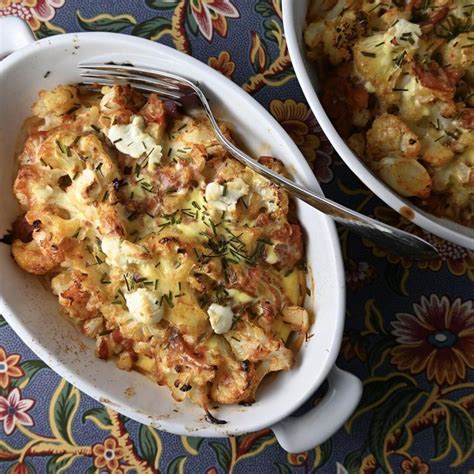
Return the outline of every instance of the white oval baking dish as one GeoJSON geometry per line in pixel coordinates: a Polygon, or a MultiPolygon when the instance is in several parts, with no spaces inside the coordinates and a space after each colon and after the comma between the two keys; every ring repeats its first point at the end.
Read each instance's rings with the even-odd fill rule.
{"type": "Polygon", "coordinates": [[[381,199],[396,211],[405,216],[410,216],[411,220],[422,228],[438,236],[470,249],[474,249],[474,230],[451,221],[447,219],[439,218],[419,208],[408,200],[403,198],[390,188],[367,167],[350,149],[335,129],[321,104],[317,94],[319,87],[314,65],[306,59],[303,32],[306,22],[306,14],[310,0],[283,0],[282,6],[284,29],[290,55],[297,78],[309,105],[322,129],[338,154],[363,183],[381,199]]]}
{"type": "MultiPolygon", "coordinates": [[[[92,397],[135,420],[175,434],[212,437],[235,435],[270,427],[283,447],[292,453],[307,450],[322,442],[334,433],[352,413],[361,396],[361,382],[355,377],[334,366],[340,346],[344,322],[345,298],[344,275],[337,233],[331,220],[303,203],[298,203],[299,218],[305,230],[307,257],[315,284],[312,299],[308,303],[318,316],[311,330],[314,334],[303,346],[294,369],[278,376],[259,390],[257,402],[251,406],[222,406],[215,414],[228,422],[224,425],[213,425],[205,421],[202,409],[189,403],[176,403],[166,388],[157,386],[140,374],[118,370],[113,363],[95,359],[93,341],[81,336],[67,320],[59,315],[57,302],[35,277],[26,274],[16,266],[6,245],[0,245],[0,311],[20,337],[50,366],[67,380],[92,397]],[[329,380],[329,391],[319,405],[299,418],[289,417],[322,383],[327,376],[329,380]]],[[[265,153],[282,159],[294,172],[298,180],[316,191],[321,192],[312,172],[295,145],[273,118],[252,98],[223,76],[200,62],[163,45],[129,36],[107,33],[65,34],[35,42],[18,19],[1,20],[0,57],[16,50],[16,45],[29,44],[0,61],[0,140],[2,167],[0,183],[3,194],[0,215],[0,234],[4,234],[20,211],[10,190],[14,173],[14,154],[15,142],[23,121],[28,115],[39,90],[60,84],[80,81],[77,64],[82,61],[118,61],[158,67],[199,81],[207,93],[218,116],[232,124],[237,136],[254,154],[265,153]]]]}

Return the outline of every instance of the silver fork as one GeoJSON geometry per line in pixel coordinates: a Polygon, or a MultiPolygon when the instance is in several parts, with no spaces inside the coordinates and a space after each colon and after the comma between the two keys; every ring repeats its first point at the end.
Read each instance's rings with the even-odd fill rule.
{"type": "Polygon", "coordinates": [[[269,169],[246,154],[227,139],[221,131],[207,100],[205,95],[198,85],[187,79],[172,73],[144,67],[138,67],[127,64],[113,64],[83,63],[79,65],[84,84],[109,85],[126,82],[138,90],[147,93],[153,92],[165,100],[172,100],[182,107],[185,113],[189,113],[203,110],[212,125],[217,138],[229,152],[233,156],[244,165],[276,184],[284,188],[293,196],[300,199],[316,209],[328,215],[338,222],[361,236],[370,240],[378,246],[392,250],[395,253],[413,259],[427,260],[440,257],[436,248],[421,238],[398,229],[361,214],[311,191],[289,179],[269,169]]]}

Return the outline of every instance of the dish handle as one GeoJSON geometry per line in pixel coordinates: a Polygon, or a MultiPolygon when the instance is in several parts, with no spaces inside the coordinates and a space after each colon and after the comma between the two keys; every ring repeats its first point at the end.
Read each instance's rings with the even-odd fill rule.
{"type": "Polygon", "coordinates": [[[0,60],[19,49],[35,41],[33,34],[25,22],[19,18],[11,16],[12,17],[0,17],[0,60]]]}
{"type": "Polygon", "coordinates": [[[281,447],[291,453],[297,453],[307,451],[319,445],[336,433],[339,429],[352,414],[359,402],[362,394],[362,383],[357,377],[334,366],[328,376],[328,391],[317,406],[301,416],[297,417],[289,417],[271,427],[281,447]]]}

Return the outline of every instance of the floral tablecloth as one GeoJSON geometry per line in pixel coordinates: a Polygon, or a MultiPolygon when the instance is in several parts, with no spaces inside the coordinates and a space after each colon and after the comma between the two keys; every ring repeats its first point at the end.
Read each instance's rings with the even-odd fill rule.
{"type": "Polygon", "coordinates": [[[348,295],[345,335],[338,364],[364,380],[363,400],[350,420],[333,438],[313,450],[296,455],[284,453],[269,430],[224,440],[173,436],[137,423],[105,408],[61,379],[25,346],[4,321],[0,318],[0,472],[21,473],[165,472],[170,473],[298,473],[393,472],[414,473],[465,473],[474,468],[473,437],[474,375],[474,253],[428,235],[386,207],[363,186],[335,154],[308,108],[293,72],[282,31],[281,6],[278,0],[0,0],[0,15],[16,15],[27,21],[37,38],[76,31],[105,31],[126,33],[158,41],[197,57],[234,81],[266,107],[294,139],[312,167],[328,196],[360,211],[407,230],[418,233],[438,245],[441,260],[415,263],[392,256],[340,228],[340,238],[345,261],[348,295]]]}

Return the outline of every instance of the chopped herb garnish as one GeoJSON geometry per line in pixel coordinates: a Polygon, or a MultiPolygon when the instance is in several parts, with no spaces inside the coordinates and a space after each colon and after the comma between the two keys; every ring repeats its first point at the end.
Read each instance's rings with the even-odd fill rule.
{"type": "Polygon", "coordinates": [[[376,57],[376,54],[371,52],[363,51],[361,51],[361,54],[364,56],[374,58],[376,57]]]}
{"type": "Polygon", "coordinates": [[[130,292],[130,285],[128,281],[127,275],[125,274],[123,274],[123,276],[127,289],[128,292],[130,292]]]}
{"type": "Polygon", "coordinates": [[[102,240],[100,238],[96,237],[96,243],[98,248],[101,253],[104,253],[102,249],[102,240]]]}
{"type": "Polygon", "coordinates": [[[440,22],[435,25],[434,30],[435,34],[439,37],[441,37],[449,41],[455,38],[460,34],[472,31],[472,25],[470,20],[470,16],[466,11],[465,15],[466,17],[465,21],[451,13],[440,22]]]}
{"type": "Polygon", "coordinates": [[[146,193],[149,193],[153,194],[154,193],[153,188],[149,189],[151,188],[147,188],[147,187],[142,185],[143,192],[144,191],[148,192],[146,193]]]}
{"type": "Polygon", "coordinates": [[[408,89],[402,88],[392,88],[392,91],[397,92],[403,92],[408,91],[408,89]]]}
{"type": "Polygon", "coordinates": [[[145,191],[149,193],[154,193],[153,187],[150,183],[144,182],[142,183],[141,184],[141,188],[145,191]]]}
{"type": "Polygon", "coordinates": [[[101,176],[104,176],[102,170],[103,162],[99,163],[96,167],[95,170],[101,174],[101,176]]]}
{"type": "Polygon", "coordinates": [[[115,140],[114,139],[113,144],[114,144],[118,143],[122,141],[122,138],[120,138],[115,140]]]}
{"type": "Polygon", "coordinates": [[[100,282],[102,284],[110,284],[111,282],[109,275],[107,273],[103,273],[101,277],[100,282]]]}
{"type": "Polygon", "coordinates": [[[402,62],[403,63],[406,53],[406,51],[403,51],[398,57],[394,59],[394,61],[397,67],[401,66],[402,62]]]}
{"type": "Polygon", "coordinates": [[[189,217],[194,219],[195,217],[196,216],[192,213],[188,211],[190,210],[185,209],[181,209],[181,213],[188,217],[189,217]]]}
{"type": "Polygon", "coordinates": [[[110,191],[106,190],[103,197],[102,202],[104,202],[108,199],[109,195],[109,192],[110,191]]]}
{"type": "Polygon", "coordinates": [[[378,8],[384,4],[381,3],[379,3],[377,4],[369,10],[368,9],[367,13],[370,13],[374,11],[378,8]]]}
{"type": "Polygon", "coordinates": [[[67,115],[68,113],[68,115],[73,113],[79,109],[80,107],[80,105],[75,105],[69,109],[66,113],[67,115]]]}
{"type": "Polygon", "coordinates": [[[100,128],[93,124],[90,125],[91,127],[96,133],[101,134],[101,132],[100,128]]]}
{"type": "Polygon", "coordinates": [[[173,294],[170,290],[168,294],[164,294],[160,300],[160,307],[162,303],[162,302],[163,298],[171,309],[172,308],[174,307],[173,298],[173,294]]]}
{"type": "Polygon", "coordinates": [[[154,152],[155,148],[154,146],[145,157],[144,161],[145,161],[147,162],[146,163],[142,165],[144,166],[145,168],[148,163],[149,162],[145,160],[147,160],[149,157],[153,152],[154,152]]]}
{"type": "Polygon", "coordinates": [[[137,178],[140,175],[141,171],[141,165],[138,163],[137,162],[135,169],[135,174],[137,178]]]}
{"type": "Polygon", "coordinates": [[[96,263],[92,264],[87,264],[86,267],[92,267],[90,266],[100,265],[104,263],[103,259],[102,261],[98,256],[95,256],[96,263]]]}
{"type": "Polygon", "coordinates": [[[60,150],[62,154],[66,154],[67,152],[66,148],[60,141],[56,140],[56,144],[60,150]]]}

